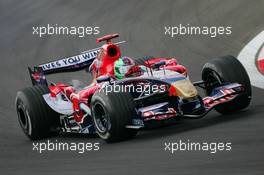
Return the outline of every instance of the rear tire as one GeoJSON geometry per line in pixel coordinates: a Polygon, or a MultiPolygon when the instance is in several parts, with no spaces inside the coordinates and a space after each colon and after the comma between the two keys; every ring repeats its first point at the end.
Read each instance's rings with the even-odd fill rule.
{"type": "Polygon", "coordinates": [[[17,93],[16,102],[16,107],[19,123],[24,133],[32,140],[41,139],[58,134],[59,120],[59,114],[52,110],[46,103],[42,95],[49,93],[48,87],[43,85],[37,85],[35,86],[26,88],[22,90],[17,93]]]}
{"type": "Polygon", "coordinates": [[[136,129],[129,129],[125,126],[132,123],[132,117],[136,114],[135,107],[132,96],[127,92],[106,92],[105,89],[97,92],[93,95],[91,103],[92,107],[92,117],[97,134],[104,140],[107,142],[115,142],[124,140],[132,138],[137,134],[138,130],[136,129]]]}
{"type": "Polygon", "coordinates": [[[250,105],[251,97],[251,86],[249,77],[244,67],[243,66],[235,57],[231,56],[226,56],[215,59],[214,59],[205,64],[202,71],[202,78],[205,83],[206,91],[207,95],[210,95],[212,89],[224,83],[239,83],[243,85],[245,89],[245,93],[240,95],[233,100],[229,102],[218,105],[214,108],[220,113],[225,114],[231,113],[245,108],[250,105]]]}

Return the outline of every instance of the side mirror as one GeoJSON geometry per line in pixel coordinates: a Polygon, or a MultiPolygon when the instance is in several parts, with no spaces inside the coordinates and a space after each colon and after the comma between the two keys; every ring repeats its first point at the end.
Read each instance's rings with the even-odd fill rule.
{"type": "Polygon", "coordinates": [[[97,83],[105,82],[106,81],[110,82],[111,78],[110,76],[101,76],[96,79],[97,83]]]}

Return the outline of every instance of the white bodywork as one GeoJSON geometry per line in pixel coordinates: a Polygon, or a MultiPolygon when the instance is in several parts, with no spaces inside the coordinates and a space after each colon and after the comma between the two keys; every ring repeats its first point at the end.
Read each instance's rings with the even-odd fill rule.
{"type": "Polygon", "coordinates": [[[56,97],[51,97],[49,93],[48,94],[44,94],[43,97],[45,101],[50,107],[51,108],[55,111],[60,114],[69,115],[73,114],[73,105],[71,101],[63,99],[61,93],[57,94],[56,97]]]}

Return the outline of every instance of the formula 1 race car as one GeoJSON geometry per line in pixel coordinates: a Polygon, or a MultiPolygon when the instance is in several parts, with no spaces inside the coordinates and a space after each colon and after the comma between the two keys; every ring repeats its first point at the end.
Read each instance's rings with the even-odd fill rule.
{"type": "Polygon", "coordinates": [[[162,58],[149,56],[136,59],[121,56],[119,45],[124,42],[112,43],[111,39],[118,37],[118,34],[112,34],[97,39],[97,42],[107,41],[101,47],[83,52],[79,55],[73,56],[55,61],[35,66],[33,70],[29,67],[29,71],[33,86],[23,89],[17,93],[16,102],[16,108],[20,125],[27,136],[31,139],[42,139],[62,132],[85,133],[96,133],[104,140],[108,142],[120,141],[134,137],[137,133],[139,129],[143,128],[152,121],[159,121],[182,117],[195,118],[200,118],[204,116],[213,109],[223,114],[228,114],[245,108],[250,104],[251,96],[251,87],[249,78],[247,72],[239,61],[232,56],[226,56],[213,59],[204,65],[202,72],[202,81],[190,82],[186,67],[179,64],[175,58],[162,58]],[[54,83],[46,80],[46,75],[56,73],[77,71],[80,70],[86,70],[92,74],[92,83],[88,85],[82,85],[80,82],[67,85],[62,83],[54,83]],[[204,89],[206,96],[204,97],[198,94],[196,87],[204,89]]]}

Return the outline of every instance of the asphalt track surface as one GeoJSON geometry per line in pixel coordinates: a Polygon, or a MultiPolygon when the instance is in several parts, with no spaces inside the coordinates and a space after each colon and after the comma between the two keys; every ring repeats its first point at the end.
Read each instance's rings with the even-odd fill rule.
{"type": "MultiPolygon", "coordinates": [[[[81,38],[70,36],[56,36],[40,38],[32,35],[32,26],[52,24],[69,25],[100,25],[100,35],[118,32],[121,36],[120,40],[125,40],[129,43],[122,46],[123,54],[136,58],[144,55],[167,56],[176,56],[180,62],[188,67],[192,80],[200,80],[200,71],[204,63],[214,57],[228,54],[237,55],[244,45],[263,29],[264,1],[246,1],[239,0],[225,1],[221,0],[217,1],[202,0],[198,1],[156,1],[152,0],[146,1],[100,1],[35,1],[31,0],[17,1],[11,0],[5,1],[1,0],[0,5],[0,36],[1,60],[0,69],[1,73],[0,114],[1,118],[0,127],[0,174],[120,174],[241,174],[263,174],[264,170],[264,102],[264,90],[253,88],[252,102],[248,110],[226,116],[222,116],[215,112],[212,112],[204,118],[199,120],[183,120],[176,125],[150,130],[143,131],[133,140],[108,145],[95,136],[64,135],[51,139],[63,142],[100,142],[101,149],[97,152],[88,152],[81,154],[74,152],[47,152],[40,154],[32,150],[32,142],[25,137],[19,126],[14,106],[15,95],[18,90],[31,85],[26,66],[46,62],[58,57],[71,55],[87,49],[97,47],[95,40],[96,36],[81,38]],[[205,36],[191,36],[171,38],[164,35],[164,25],[175,25],[184,24],[215,26],[224,25],[232,25],[232,35],[228,36],[213,38],[205,36]],[[213,154],[206,152],[178,152],[173,155],[164,151],[164,142],[176,142],[181,139],[202,142],[232,142],[232,151],[213,154]]],[[[56,75],[52,79],[66,81],[66,79],[77,78],[85,79],[87,75],[84,71],[76,74],[56,75]]]]}

